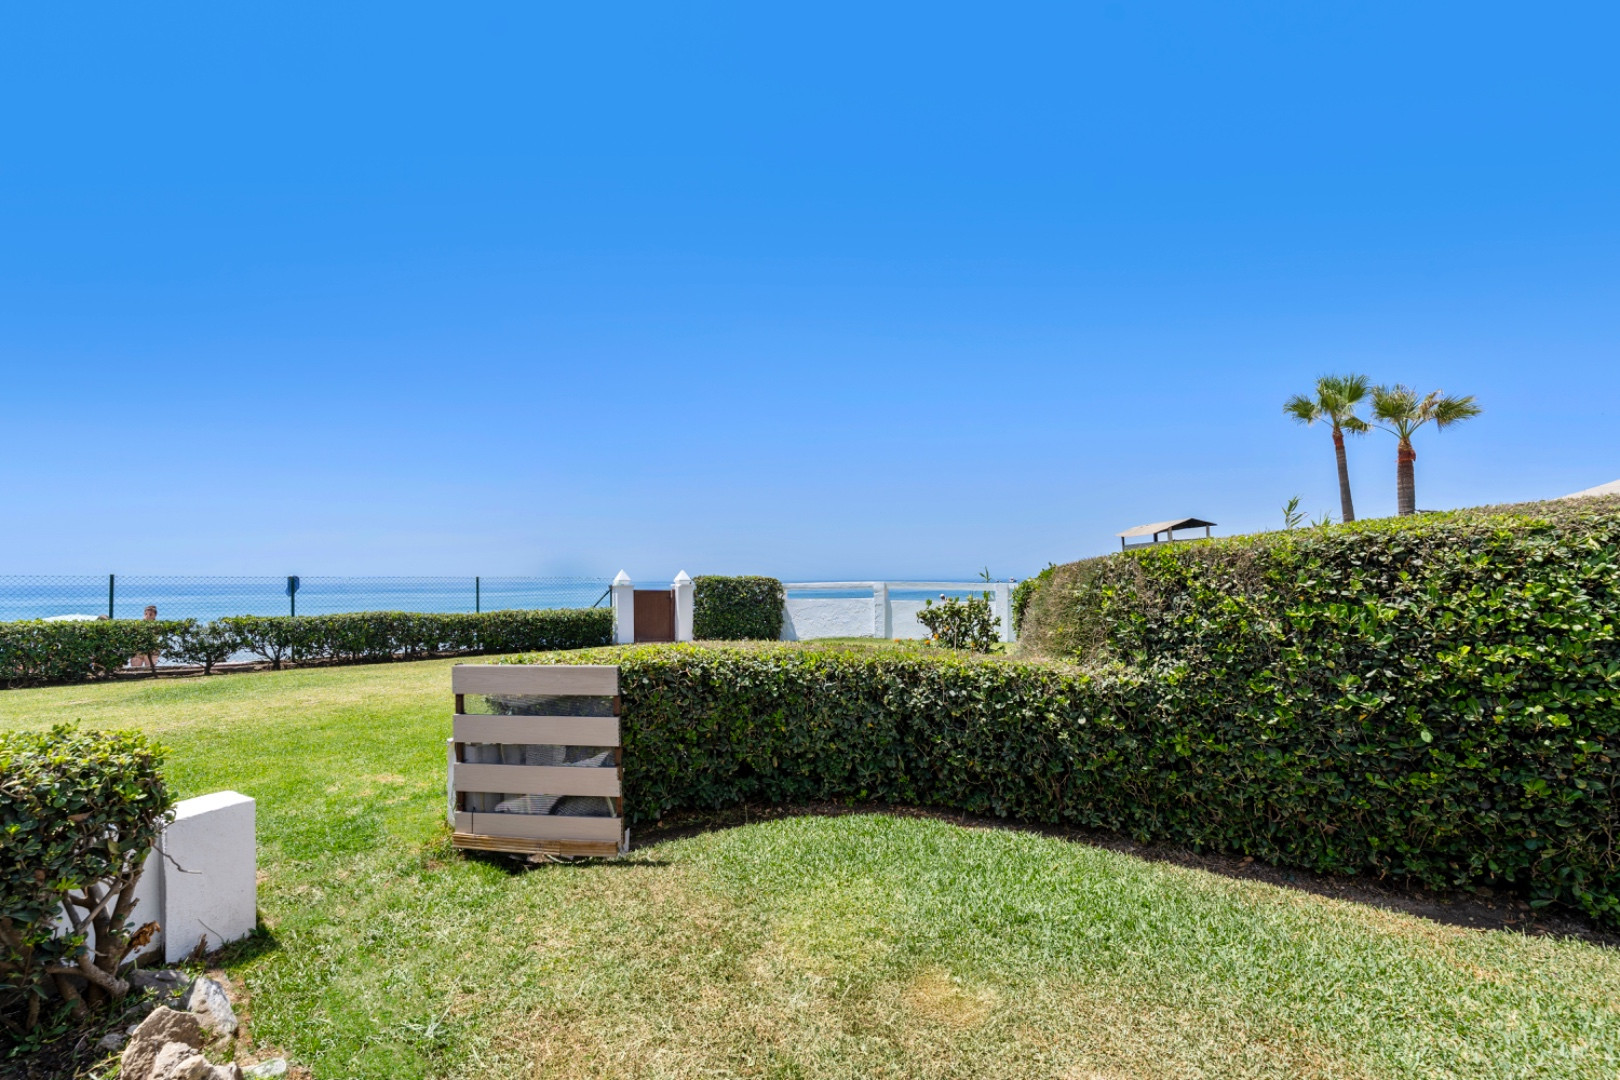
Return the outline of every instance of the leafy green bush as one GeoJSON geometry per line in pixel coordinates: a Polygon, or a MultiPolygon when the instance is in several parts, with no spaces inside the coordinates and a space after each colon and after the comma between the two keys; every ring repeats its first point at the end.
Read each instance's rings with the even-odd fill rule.
{"type": "Polygon", "coordinates": [[[991,613],[989,592],[980,597],[970,597],[965,600],[942,597],[940,606],[935,607],[931,598],[925,601],[925,606],[916,616],[919,622],[929,629],[933,641],[944,647],[987,653],[993,650],[998,641],[999,618],[991,613]]]}
{"type": "Polygon", "coordinates": [[[105,620],[74,622],[30,621],[0,623],[0,683],[8,687],[70,682],[105,675],[126,665],[131,658],[164,652],[168,638],[181,624],[173,621],[105,620]]]}
{"type": "Polygon", "coordinates": [[[291,659],[297,647],[308,636],[307,617],[289,616],[233,616],[219,619],[235,633],[243,650],[248,651],[271,663],[272,670],[280,670],[284,661],[291,659]]]}
{"type": "Polygon", "coordinates": [[[135,947],[151,930],[135,927],[135,887],[153,844],[169,817],[172,801],[160,771],[162,751],[138,733],[89,731],[63,724],[43,732],[0,732],[0,1025],[17,1038],[37,1027],[53,995],[79,1017],[96,1006],[125,997],[130,987],[122,973],[135,947]],[[70,924],[62,936],[52,936],[58,913],[65,910],[70,924]]]}
{"type": "Polygon", "coordinates": [[[1050,564],[1034,577],[1024,579],[1014,587],[1011,599],[1011,614],[1014,632],[1021,635],[1026,612],[1036,592],[1042,584],[1051,579],[1057,564],[1050,564]]]}
{"type": "Polygon", "coordinates": [[[612,639],[611,609],[501,610],[479,614],[431,614],[379,612],[310,616],[236,616],[201,625],[192,620],[153,622],[131,620],[57,623],[40,621],[0,623],[0,684],[18,686],[72,682],[109,675],[134,657],[156,654],[204,666],[205,672],[238,650],[252,651],[279,669],[286,660],[346,663],[418,658],[449,653],[506,652],[583,648],[604,645],[612,639]]]}
{"type": "Polygon", "coordinates": [[[1519,890],[1537,903],[1561,900],[1620,926],[1620,769],[1620,660],[1615,641],[1619,539],[1614,516],[1536,525],[1407,519],[1402,528],[1368,524],[1264,539],[1268,568],[1202,544],[1126,556],[1140,578],[1114,570],[1055,575],[1039,595],[1079,582],[1118,621],[1107,646],[1121,659],[1087,667],[884,650],[670,646],[574,653],[566,661],[620,664],[628,813],[643,821],[677,808],[714,808],[749,800],[877,799],[1124,832],[1136,838],[1239,853],[1324,873],[1387,873],[1433,887],[1485,885],[1519,890]],[[1282,580],[1311,595],[1262,600],[1282,580]]]}
{"type": "Polygon", "coordinates": [[[168,636],[165,651],[170,658],[190,664],[202,665],[205,675],[211,674],[213,666],[225,661],[242,647],[241,637],[227,619],[203,623],[188,619],[180,622],[168,636]]]}
{"type": "Polygon", "coordinates": [[[775,578],[755,576],[723,576],[705,575],[694,578],[694,637],[705,640],[778,640],[781,635],[785,609],[785,594],[781,582],[775,578]]]}

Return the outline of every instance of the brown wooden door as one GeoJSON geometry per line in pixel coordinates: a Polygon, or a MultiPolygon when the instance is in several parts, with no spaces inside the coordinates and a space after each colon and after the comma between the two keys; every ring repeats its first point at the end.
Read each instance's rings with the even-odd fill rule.
{"type": "Polygon", "coordinates": [[[674,604],[674,594],[672,589],[655,590],[634,590],[634,638],[636,642],[671,642],[675,641],[674,604]]]}

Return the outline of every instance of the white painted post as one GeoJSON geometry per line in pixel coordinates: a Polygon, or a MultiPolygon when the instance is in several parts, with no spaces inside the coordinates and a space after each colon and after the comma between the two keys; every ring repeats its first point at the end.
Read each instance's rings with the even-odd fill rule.
{"type": "Polygon", "coordinates": [[[630,644],[634,642],[634,594],[633,583],[625,571],[621,570],[612,581],[611,588],[612,597],[611,602],[614,613],[614,625],[613,644],[630,644]]]}
{"type": "Polygon", "coordinates": [[[163,877],[162,921],[166,962],[175,963],[191,953],[203,937],[208,951],[251,934],[256,926],[256,873],[255,800],[233,791],[222,791],[176,803],[176,818],[165,828],[159,842],[161,864],[147,870],[160,869],[163,877]]]}
{"type": "Polygon", "coordinates": [[[887,640],[891,637],[890,626],[891,622],[887,582],[873,582],[873,637],[882,640],[887,640]]]}
{"type": "Polygon", "coordinates": [[[1014,640],[1010,605],[1011,587],[1008,582],[996,582],[993,587],[993,612],[1000,619],[999,640],[1003,642],[1010,642],[1014,640]]]}
{"type": "Polygon", "coordinates": [[[688,642],[693,640],[695,586],[692,578],[683,570],[678,573],[673,582],[675,613],[675,641],[680,642],[688,642]]]}

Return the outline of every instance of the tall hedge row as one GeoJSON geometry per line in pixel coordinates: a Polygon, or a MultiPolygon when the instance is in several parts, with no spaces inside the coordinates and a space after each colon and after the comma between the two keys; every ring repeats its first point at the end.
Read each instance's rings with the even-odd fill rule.
{"type": "Polygon", "coordinates": [[[627,790],[633,816],[651,819],[672,808],[829,798],[873,798],[1099,828],[1330,873],[1385,872],[1437,888],[1481,884],[1520,889],[1536,902],[1563,901],[1620,926],[1620,766],[1620,500],[1364,523],[1130,553],[1059,568],[1041,584],[1030,606],[1024,641],[1080,661],[977,661],[899,652],[674,647],[617,653],[624,690],[627,790]]]}
{"type": "Polygon", "coordinates": [[[727,576],[705,575],[694,578],[694,637],[700,640],[780,640],[785,611],[785,591],[779,579],[759,576],[727,576]]]}
{"type": "Polygon", "coordinates": [[[973,660],[954,654],[656,645],[571,654],[565,662],[617,662],[623,697],[627,814],[642,822],[676,809],[833,799],[879,800],[1120,832],[1139,839],[1252,855],[1267,862],[1327,873],[1389,873],[1436,888],[1483,884],[1520,890],[1536,901],[1563,901],[1620,926],[1615,708],[1604,694],[1603,717],[1565,723],[1538,713],[1508,720],[1486,712],[1422,726],[1405,712],[1351,704],[1314,714],[1221,707],[1199,715],[1198,684],[1183,670],[1150,675],[1124,666],[1092,670],[1042,661],[973,660]]]}
{"type": "Polygon", "coordinates": [[[109,620],[74,622],[33,621],[0,623],[0,683],[8,687],[75,682],[109,675],[134,657],[154,654],[202,664],[212,645],[215,662],[234,652],[248,652],[270,661],[277,669],[286,661],[345,663],[417,658],[448,653],[490,653],[587,648],[611,641],[612,612],[604,609],[511,610],[471,614],[434,614],[378,612],[307,616],[242,616],[220,619],[203,629],[190,620],[175,621],[109,620]]]}

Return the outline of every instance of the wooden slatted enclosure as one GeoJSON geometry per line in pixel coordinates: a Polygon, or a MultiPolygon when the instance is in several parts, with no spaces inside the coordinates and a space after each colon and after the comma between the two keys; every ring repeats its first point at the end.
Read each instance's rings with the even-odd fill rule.
{"type": "Polygon", "coordinates": [[[453,844],[460,848],[546,856],[615,856],[628,850],[628,834],[624,827],[622,749],[618,668],[610,665],[463,665],[451,668],[455,706],[449,760],[453,844]],[[469,712],[469,700],[480,698],[502,712],[469,712]],[[581,747],[598,752],[578,762],[562,761],[569,753],[584,753],[581,747]],[[596,804],[608,808],[610,816],[585,816],[596,804]]]}

